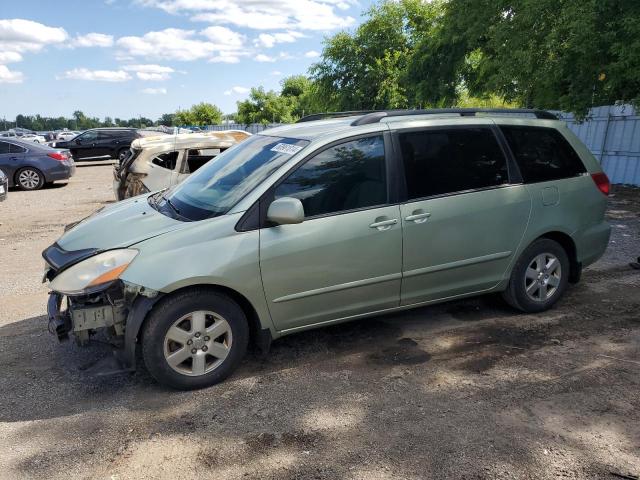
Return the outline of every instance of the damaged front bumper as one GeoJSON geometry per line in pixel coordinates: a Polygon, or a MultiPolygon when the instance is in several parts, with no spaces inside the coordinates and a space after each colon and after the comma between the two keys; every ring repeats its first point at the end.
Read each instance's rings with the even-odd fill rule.
{"type": "Polygon", "coordinates": [[[72,335],[79,346],[87,346],[95,335],[102,334],[113,348],[114,354],[118,364],[117,368],[110,367],[110,373],[116,373],[135,370],[135,350],[139,331],[146,315],[161,295],[154,291],[118,280],[102,291],[87,295],[70,297],[57,292],[50,292],[47,307],[48,326],[49,332],[55,335],[60,342],[67,340],[72,335]]]}

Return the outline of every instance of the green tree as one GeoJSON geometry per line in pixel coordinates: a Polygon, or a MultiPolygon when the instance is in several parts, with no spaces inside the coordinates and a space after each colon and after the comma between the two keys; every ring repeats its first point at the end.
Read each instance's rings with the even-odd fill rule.
{"type": "Polygon", "coordinates": [[[157,124],[160,125],[168,126],[172,126],[176,125],[175,120],[175,114],[171,113],[165,113],[158,119],[157,124]]]}
{"type": "Polygon", "coordinates": [[[292,113],[294,105],[294,100],[290,97],[281,95],[274,91],[265,91],[262,86],[257,88],[252,88],[248,99],[237,102],[238,111],[236,117],[238,122],[243,124],[260,123],[264,124],[277,123],[289,123],[295,120],[292,113]]]}
{"type": "Polygon", "coordinates": [[[188,110],[178,110],[174,115],[174,124],[186,126],[202,126],[220,124],[222,120],[222,111],[215,105],[204,102],[194,105],[188,110]]]}
{"type": "Polygon", "coordinates": [[[512,0],[448,0],[434,34],[419,41],[410,63],[409,75],[417,81],[417,96],[423,103],[434,104],[453,102],[459,97],[461,84],[473,96],[483,98],[493,95],[522,106],[567,110],[584,115],[590,106],[617,102],[637,102],[640,94],[640,2],[621,0],[512,0]]]}
{"type": "Polygon", "coordinates": [[[367,18],[353,33],[341,32],[326,40],[321,61],[312,66],[310,71],[318,92],[318,97],[326,110],[377,109],[407,107],[411,103],[413,80],[405,75],[408,59],[417,41],[432,28],[433,20],[442,7],[439,1],[429,3],[418,0],[402,0],[398,1],[385,1],[371,8],[366,14],[367,18]]]}
{"type": "Polygon", "coordinates": [[[290,115],[293,120],[297,120],[303,116],[322,111],[322,102],[319,101],[317,88],[313,81],[305,75],[296,75],[285,78],[281,83],[282,87],[280,95],[289,99],[291,108],[290,115]]]}

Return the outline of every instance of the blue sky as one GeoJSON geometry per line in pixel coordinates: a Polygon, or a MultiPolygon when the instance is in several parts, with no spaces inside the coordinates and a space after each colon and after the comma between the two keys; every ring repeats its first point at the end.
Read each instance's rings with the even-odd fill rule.
{"type": "Polygon", "coordinates": [[[354,29],[361,21],[363,11],[369,8],[373,0],[34,0],[4,1],[0,13],[0,118],[13,119],[17,113],[69,117],[76,108],[91,116],[128,118],[140,115],[156,119],[159,115],[203,101],[215,103],[227,114],[236,110],[236,101],[246,98],[249,87],[261,85],[268,89],[278,89],[282,77],[306,72],[321,51],[323,38],[344,29],[354,29]]]}

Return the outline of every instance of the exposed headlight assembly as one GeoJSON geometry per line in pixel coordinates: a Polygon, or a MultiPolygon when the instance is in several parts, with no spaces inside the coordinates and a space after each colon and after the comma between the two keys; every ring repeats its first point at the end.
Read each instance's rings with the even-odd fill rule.
{"type": "Polygon", "coordinates": [[[87,294],[106,288],[109,284],[118,279],[138,254],[138,250],[132,249],[119,249],[105,252],[86,259],[62,272],[54,278],[50,285],[52,290],[69,296],[87,294]]]}

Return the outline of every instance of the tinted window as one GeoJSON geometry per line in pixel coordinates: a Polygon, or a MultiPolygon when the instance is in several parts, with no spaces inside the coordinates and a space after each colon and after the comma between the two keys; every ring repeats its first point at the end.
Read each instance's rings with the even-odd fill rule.
{"type": "Polygon", "coordinates": [[[298,198],[302,201],[306,217],[326,214],[384,204],[387,200],[384,143],[382,135],[347,142],[330,148],[318,154],[297,169],[282,183],[275,190],[275,198],[286,196],[298,198]]]}
{"type": "Polygon", "coordinates": [[[0,142],[0,154],[5,154],[9,153],[9,148],[10,150],[9,144],[5,142],[0,142]]]}
{"type": "Polygon", "coordinates": [[[580,158],[560,132],[552,128],[515,126],[500,126],[503,132],[520,168],[525,183],[540,182],[576,176],[586,171],[580,158]]]}
{"type": "Polygon", "coordinates": [[[24,148],[20,146],[12,144],[10,144],[9,147],[9,152],[12,153],[23,153],[27,151],[26,148],[24,148]]]}
{"type": "Polygon", "coordinates": [[[152,163],[163,168],[171,170],[175,169],[178,156],[177,150],[172,152],[168,152],[157,156],[153,158],[152,163]]]}
{"type": "Polygon", "coordinates": [[[98,137],[98,133],[95,131],[88,131],[83,134],[77,138],[83,142],[89,142],[96,141],[98,137]]]}
{"type": "Polygon", "coordinates": [[[99,132],[98,133],[98,139],[101,140],[110,140],[116,137],[118,133],[114,133],[101,131],[99,132]]]}
{"type": "Polygon", "coordinates": [[[408,195],[409,200],[454,192],[497,186],[508,182],[508,172],[505,158],[493,132],[488,128],[458,128],[456,129],[435,129],[400,133],[399,136],[405,171],[408,195]]]}

